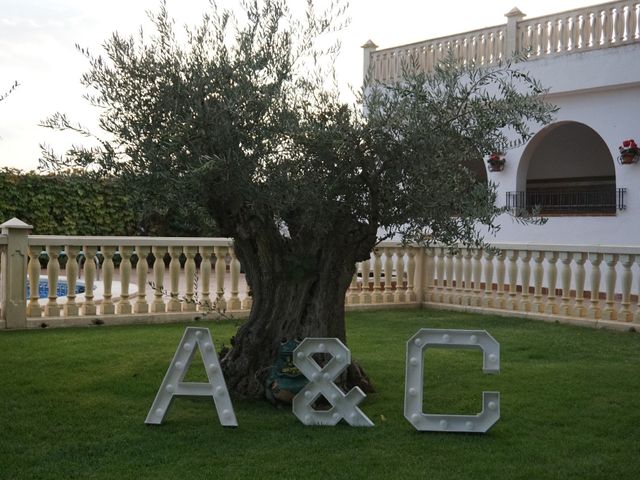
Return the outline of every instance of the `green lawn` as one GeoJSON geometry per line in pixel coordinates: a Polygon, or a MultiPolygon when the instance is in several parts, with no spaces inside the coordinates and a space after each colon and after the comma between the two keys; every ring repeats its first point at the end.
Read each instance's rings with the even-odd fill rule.
{"type": "MultiPolygon", "coordinates": [[[[145,426],[144,419],[186,325],[102,327],[0,333],[0,479],[81,478],[286,479],[377,478],[474,479],[640,479],[640,335],[587,329],[515,319],[426,310],[410,311],[353,312],[348,314],[349,347],[376,383],[377,391],[360,405],[376,427],[304,427],[288,409],[276,409],[264,402],[233,401],[240,428],[228,430],[220,426],[211,400],[177,398],[163,426],[145,426]],[[478,413],[482,390],[500,390],[502,419],[485,435],[417,432],[403,417],[405,341],[421,327],[485,329],[501,344],[501,375],[482,375],[480,351],[431,349],[425,355],[425,411],[436,413],[478,413]]],[[[218,347],[234,333],[234,323],[198,322],[210,328],[218,347]]],[[[192,379],[201,375],[194,360],[192,379]]]]}

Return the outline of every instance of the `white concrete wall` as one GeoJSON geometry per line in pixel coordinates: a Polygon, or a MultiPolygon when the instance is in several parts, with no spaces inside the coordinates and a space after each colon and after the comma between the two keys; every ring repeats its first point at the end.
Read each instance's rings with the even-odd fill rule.
{"type": "MultiPolygon", "coordinates": [[[[522,64],[530,73],[552,89],[548,99],[560,107],[556,122],[571,121],[587,125],[601,136],[614,160],[618,158],[618,146],[628,137],[640,141],[640,44],[626,46],[532,61],[522,64]]],[[[506,215],[500,219],[502,228],[495,240],[501,242],[534,242],[568,244],[623,245],[637,245],[640,241],[640,164],[621,165],[615,161],[616,188],[627,188],[625,196],[626,210],[617,212],[617,216],[574,216],[550,217],[545,226],[521,226],[506,215]]],[[[489,179],[498,183],[498,201],[504,205],[507,191],[525,190],[530,151],[526,145],[506,152],[507,163],[503,172],[489,172],[489,179]]],[[[568,138],[567,142],[573,142],[574,138],[568,138]]],[[[528,143],[536,142],[535,138],[528,143]]]]}

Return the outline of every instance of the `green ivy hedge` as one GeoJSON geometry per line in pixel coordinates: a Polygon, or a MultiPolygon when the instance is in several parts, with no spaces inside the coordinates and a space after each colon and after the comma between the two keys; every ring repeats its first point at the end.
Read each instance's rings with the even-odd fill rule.
{"type": "Polygon", "coordinates": [[[33,234],[56,235],[84,235],[91,236],[114,235],[185,236],[218,236],[216,225],[201,207],[185,198],[170,204],[169,198],[159,193],[159,199],[142,198],[123,181],[115,178],[96,178],[85,173],[43,174],[0,167],[0,223],[15,217],[33,226],[33,234]]]}
{"type": "Polygon", "coordinates": [[[132,235],[138,232],[135,210],[124,186],[114,180],[97,180],[85,175],[66,174],[62,175],[43,175],[32,172],[25,173],[14,169],[4,168],[0,170],[0,222],[15,217],[34,226],[33,234],[62,235],[132,235]]]}

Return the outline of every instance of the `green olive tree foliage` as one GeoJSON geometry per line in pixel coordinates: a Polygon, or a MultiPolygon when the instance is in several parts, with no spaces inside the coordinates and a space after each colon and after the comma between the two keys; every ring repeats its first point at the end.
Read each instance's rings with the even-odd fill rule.
{"type": "MultiPolygon", "coordinates": [[[[381,235],[402,234],[407,240],[479,243],[478,227],[496,229],[495,219],[503,211],[495,205],[494,186],[478,182],[467,167],[469,158],[505,148],[509,129],[527,139],[529,124],[548,122],[552,108],[542,102],[538,84],[507,65],[487,70],[464,68],[450,59],[432,75],[412,73],[409,65],[405,81],[389,85],[370,84],[356,106],[342,103],[330,81],[332,65],[324,62],[337,51],[326,38],[333,31],[335,8],[327,15],[316,15],[311,1],[304,20],[298,21],[289,14],[285,0],[244,2],[244,15],[238,19],[214,6],[198,27],[186,31],[186,42],[180,42],[163,3],[154,19],[156,34],[125,39],[115,33],[104,45],[104,55],[86,54],[91,66],[82,81],[92,90],[88,98],[100,108],[100,125],[112,138],[91,150],[73,149],[66,157],[45,159],[58,168],[73,165],[124,178],[153,205],[176,202],[206,211],[225,236],[232,236],[254,298],[250,317],[240,328],[223,363],[228,385],[240,395],[257,396],[263,392],[262,375],[273,362],[280,339],[311,336],[345,338],[344,298],[357,262],[367,259],[381,235]]],[[[356,364],[348,371],[347,382],[366,386],[367,378],[356,364]]],[[[60,114],[46,123],[53,128],[74,127],[60,114]]]]}

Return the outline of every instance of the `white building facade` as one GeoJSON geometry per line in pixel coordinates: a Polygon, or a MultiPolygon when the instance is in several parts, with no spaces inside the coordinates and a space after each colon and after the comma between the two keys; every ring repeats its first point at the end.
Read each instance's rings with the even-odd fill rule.
{"type": "Polygon", "coordinates": [[[637,155],[631,163],[621,163],[619,148],[626,139],[640,140],[640,2],[627,0],[607,3],[528,20],[516,7],[506,15],[507,24],[412,44],[380,50],[370,41],[364,47],[364,69],[378,81],[399,80],[403,59],[415,55],[424,71],[429,71],[450,50],[463,61],[473,61],[481,65],[493,65],[517,51],[526,52],[529,60],[519,65],[550,90],[547,100],[560,107],[553,123],[541,129],[524,145],[504,152],[505,164],[503,171],[487,171],[487,177],[498,185],[498,201],[505,205],[525,207],[539,205],[548,221],[545,226],[524,226],[506,216],[499,221],[503,227],[494,241],[558,244],[635,245],[640,241],[640,166],[637,155]]]}

